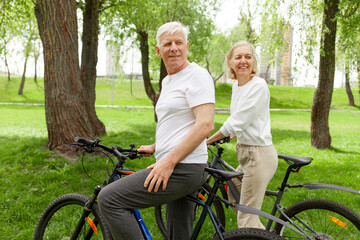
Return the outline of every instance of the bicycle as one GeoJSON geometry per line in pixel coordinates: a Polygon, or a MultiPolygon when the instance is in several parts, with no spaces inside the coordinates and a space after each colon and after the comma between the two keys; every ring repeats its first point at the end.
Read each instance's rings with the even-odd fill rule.
{"type": "MultiPolygon", "coordinates": [[[[96,201],[98,195],[102,188],[102,186],[96,186],[92,197],[77,193],[66,194],[56,199],[46,207],[38,222],[34,235],[34,240],[47,239],[102,239],[109,240],[113,239],[111,233],[102,216],[96,201]]],[[[200,231],[206,217],[209,216],[215,229],[214,239],[258,239],[266,240],[273,239],[278,240],[283,238],[276,234],[264,230],[247,228],[245,229],[234,229],[227,232],[211,209],[216,196],[216,192],[219,187],[221,182],[230,181],[232,178],[241,176],[243,173],[233,172],[228,172],[210,168],[205,169],[215,180],[213,185],[208,193],[209,198],[205,202],[189,195],[185,197],[203,208],[200,218],[199,218],[193,231],[191,239],[196,239],[200,231]]],[[[125,149],[118,146],[111,147],[100,144],[98,139],[94,141],[76,137],[74,145],[85,150],[84,153],[91,153],[100,149],[105,151],[107,157],[111,159],[110,154],[115,156],[118,160],[114,167],[112,173],[108,172],[109,176],[108,180],[104,182],[103,187],[111,182],[119,180],[125,175],[130,175],[136,171],[124,168],[125,159],[134,159],[143,157],[134,147],[136,146],[132,144],[130,149],[125,149]]],[[[153,239],[141,215],[137,208],[134,212],[145,239],[153,239]]],[[[273,218],[274,221],[290,226],[281,220],[273,218]]],[[[229,205],[235,206],[228,202],[229,205]]]]}
{"type": "MultiPolygon", "coordinates": [[[[308,165],[312,162],[312,158],[308,157],[295,157],[278,154],[279,158],[285,160],[288,164],[286,172],[278,191],[273,191],[267,190],[264,196],[275,197],[274,204],[270,214],[274,216],[278,213],[280,219],[292,224],[300,232],[286,231],[281,224],[276,223],[273,231],[288,239],[360,239],[360,216],[349,208],[333,201],[322,199],[312,199],[304,200],[294,204],[287,208],[284,206],[280,205],[281,200],[285,191],[289,188],[326,189],[332,189],[345,191],[360,194],[357,190],[337,185],[318,183],[308,183],[295,185],[291,185],[287,183],[291,173],[299,172],[301,167],[308,165]],[[334,224],[333,228],[328,227],[330,223],[334,224]]],[[[208,167],[233,172],[236,170],[221,157],[224,149],[219,145],[230,141],[226,138],[210,144],[216,147],[217,153],[213,152],[209,149],[214,156],[208,167]]],[[[221,198],[228,199],[228,192],[231,192],[237,202],[240,202],[240,195],[232,180],[227,182],[219,187],[221,198]]],[[[167,237],[166,231],[162,231],[165,227],[162,218],[162,207],[158,205],[155,209],[156,219],[158,226],[165,238],[167,237]]],[[[272,226],[273,222],[270,218],[266,225],[266,230],[270,230],[272,226]]],[[[211,182],[211,176],[209,176],[206,183],[211,182]]],[[[218,214],[225,217],[225,214],[218,214]]],[[[226,207],[230,206],[225,204],[226,207]]]]}

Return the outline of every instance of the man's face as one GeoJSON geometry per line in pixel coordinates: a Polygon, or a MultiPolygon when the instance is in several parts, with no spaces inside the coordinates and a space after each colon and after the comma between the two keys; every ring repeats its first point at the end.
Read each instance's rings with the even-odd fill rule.
{"type": "Polygon", "coordinates": [[[160,45],[155,47],[158,56],[163,59],[168,73],[170,75],[178,72],[185,68],[188,64],[187,56],[188,52],[189,45],[186,41],[183,32],[176,32],[170,35],[166,32],[160,36],[160,45]]]}

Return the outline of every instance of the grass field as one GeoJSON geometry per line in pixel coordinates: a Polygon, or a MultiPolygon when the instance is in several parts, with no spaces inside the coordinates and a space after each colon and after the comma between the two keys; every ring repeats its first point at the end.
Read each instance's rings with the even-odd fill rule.
{"type": "MultiPolygon", "coordinates": [[[[142,80],[135,80],[131,81],[127,79],[120,80],[103,78],[97,79],[96,96],[96,105],[103,105],[138,106],[152,106],[151,102],[146,95],[142,80]]],[[[270,108],[293,109],[311,109],[315,88],[309,87],[297,87],[277,86],[269,85],[271,96],[270,108]]],[[[31,103],[44,103],[43,79],[39,79],[36,85],[32,78],[27,78],[23,96],[17,95],[21,77],[13,77],[9,83],[7,78],[0,76],[0,102],[31,103]]],[[[350,110],[359,111],[360,100],[357,87],[352,89],[357,107],[349,107],[346,93],[344,88],[336,88],[333,93],[333,97],[331,109],[336,110],[350,110]]],[[[229,108],[231,97],[231,84],[226,84],[216,83],[216,107],[221,108],[229,108]]],[[[157,91],[158,85],[156,81],[153,86],[157,91]]]]}
{"type": "MultiPolygon", "coordinates": [[[[0,208],[2,215],[0,222],[1,226],[0,239],[31,239],[39,217],[47,205],[55,198],[65,193],[78,192],[90,195],[97,184],[86,175],[78,158],[69,159],[45,148],[47,137],[44,106],[22,106],[0,105],[1,122],[0,127],[0,208]]],[[[290,183],[297,184],[311,182],[317,182],[337,184],[360,190],[360,150],[359,145],[360,123],[360,114],[356,108],[351,108],[355,111],[331,111],[329,125],[332,138],[332,148],[325,150],[316,150],[310,146],[310,111],[290,111],[284,110],[271,112],[273,141],[278,153],[296,156],[310,156],[314,158],[313,163],[305,167],[298,173],[292,175],[290,183]]],[[[153,120],[153,109],[145,109],[130,111],[125,108],[97,108],[98,117],[105,123],[107,134],[100,137],[105,145],[118,145],[126,147],[131,143],[138,145],[153,143],[156,125],[153,120]]],[[[307,198],[324,198],[340,202],[360,213],[360,195],[331,190],[314,190],[292,189],[285,194],[284,203],[290,204],[307,198]]],[[[314,89],[306,88],[300,88],[284,89],[285,95],[278,86],[271,86],[272,95],[277,95],[271,101],[278,101],[273,107],[287,106],[295,109],[293,102],[303,102],[300,108],[310,108],[312,96],[308,99],[314,89]]],[[[20,97],[16,96],[17,91],[13,89],[16,84],[11,87],[12,82],[4,89],[5,82],[0,82],[0,101],[19,102],[42,102],[41,87],[34,86],[30,91],[31,84],[25,84],[24,96],[20,97]]],[[[103,158],[88,157],[85,162],[85,167],[94,179],[102,180],[106,179],[106,173],[103,158]]],[[[153,208],[141,211],[155,239],[162,239],[154,220],[153,208]]],[[[224,145],[225,150],[222,157],[234,166],[238,165],[236,161],[235,142],[224,145]]],[[[127,167],[137,170],[144,168],[154,162],[154,158],[150,157],[128,162],[127,167]]],[[[221,85],[217,88],[218,95],[217,100],[218,107],[226,107],[225,95],[229,96],[229,86],[221,85]]],[[[275,190],[281,180],[287,164],[280,161],[277,173],[270,184],[269,189],[275,190]]],[[[215,114],[216,130],[220,128],[229,114],[215,114]]],[[[236,216],[229,210],[227,215],[228,219],[228,229],[234,228],[236,224],[236,216]]],[[[123,105],[131,103],[131,99],[121,100],[123,96],[114,97],[114,105],[123,105]]],[[[108,93],[104,94],[99,90],[97,94],[100,104],[110,104],[106,101],[108,93]]],[[[139,105],[144,105],[147,99],[145,95],[139,91],[134,98],[139,98],[139,105]]],[[[336,100],[332,105],[338,109],[348,109],[345,102],[340,104],[343,100],[336,100]]],[[[211,228],[207,227],[199,239],[208,239],[212,233],[211,228]]],[[[272,203],[271,199],[265,198],[263,209],[268,212],[272,203]]],[[[131,98],[126,85],[123,91],[124,98],[131,98]]]]}

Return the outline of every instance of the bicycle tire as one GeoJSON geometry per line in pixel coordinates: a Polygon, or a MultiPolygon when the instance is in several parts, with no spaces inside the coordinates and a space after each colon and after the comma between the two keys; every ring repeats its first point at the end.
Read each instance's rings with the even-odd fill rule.
{"type": "MultiPolygon", "coordinates": [[[[154,207],[155,215],[156,222],[160,231],[165,239],[169,239],[168,237],[166,225],[164,219],[163,209],[164,209],[163,205],[159,205],[154,207]]],[[[225,228],[225,222],[226,224],[224,209],[221,201],[217,198],[215,198],[212,204],[213,205],[215,209],[215,213],[218,219],[224,228],[225,228]]],[[[205,182],[202,186],[202,190],[199,191],[203,194],[205,193],[205,194],[211,190],[211,188],[209,184],[205,182]]],[[[197,210],[197,206],[194,211],[194,215],[196,215],[197,210]]]]}
{"type": "MultiPolygon", "coordinates": [[[[223,239],[228,240],[281,240],[285,239],[283,238],[279,235],[265,230],[254,228],[237,228],[239,229],[234,229],[227,231],[223,233],[222,234],[223,239]]],[[[214,240],[218,240],[221,238],[217,235],[212,239],[214,240]]]]}
{"type": "MultiPolygon", "coordinates": [[[[34,235],[34,240],[51,239],[70,239],[72,233],[76,227],[83,213],[85,203],[90,199],[90,197],[79,193],[71,193],[59,197],[49,204],[42,214],[37,225],[34,235]]],[[[97,203],[92,206],[92,211],[89,216],[93,222],[98,223],[97,226],[98,233],[92,235],[91,239],[96,239],[113,240],[112,236],[99,210],[97,203]]],[[[92,230],[89,223],[85,222],[78,239],[85,239],[86,233],[92,230]]]]}
{"type": "MultiPolygon", "coordinates": [[[[360,239],[360,216],[349,208],[336,202],[322,199],[309,199],[297,203],[289,207],[284,213],[314,239],[324,240],[331,239],[345,239],[349,240],[354,239],[360,239]],[[297,216],[316,231],[316,233],[311,232],[305,226],[295,219],[295,216],[297,216]]],[[[295,236],[298,239],[307,239],[307,238],[290,230],[286,229],[280,224],[276,223],[274,230],[286,239],[294,239],[295,236]]],[[[282,220],[286,221],[285,216],[280,216],[282,220]]]]}

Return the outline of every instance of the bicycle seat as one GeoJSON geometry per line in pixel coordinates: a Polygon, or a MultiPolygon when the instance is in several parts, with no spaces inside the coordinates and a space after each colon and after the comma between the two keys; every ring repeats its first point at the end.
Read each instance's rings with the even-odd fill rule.
{"type": "Polygon", "coordinates": [[[280,154],[278,154],[278,158],[283,159],[287,161],[293,162],[292,163],[291,165],[295,167],[299,167],[307,165],[311,163],[313,159],[314,158],[308,157],[300,157],[288,156],[280,154]]]}
{"type": "Polygon", "coordinates": [[[216,174],[218,175],[226,181],[236,177],[239,177],[244,175],[244,173],[240,172],[235,172],[225,171],[213,168],[206,167],[205,170],[207,172],[211,174],[216,174]]]}

